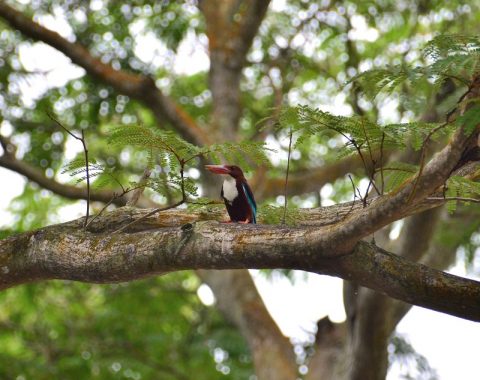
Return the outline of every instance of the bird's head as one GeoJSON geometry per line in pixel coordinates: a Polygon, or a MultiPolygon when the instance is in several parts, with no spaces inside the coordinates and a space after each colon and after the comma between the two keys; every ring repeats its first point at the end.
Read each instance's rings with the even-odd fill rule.
{"type": "Polygon", "coordinates": [[[239,167],[235,165],[205,165],[205,168],[211,172],[217,174],[226,174],[236,179],[240,179],[244,178],[244,176],[243,172],[240,167],[239,167]]]}

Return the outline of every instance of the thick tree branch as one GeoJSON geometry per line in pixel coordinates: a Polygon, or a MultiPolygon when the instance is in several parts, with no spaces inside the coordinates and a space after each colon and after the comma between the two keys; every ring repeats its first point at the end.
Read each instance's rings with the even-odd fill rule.
{"type": "Polygon", "coordinates": [[[242,70],[246,62],[246,56],[249,49],[268,8],[269,0],[224,0],[220,1],[200,1],[200,7],[205,17],[207,35],[209,39],[210,65],[209,82],[213,100],[213,108],[212,121],[216,130],[223,139],[234,140],[241,113],[240,94],[240,82],[242,75],[242,70]]]}
{"type": "Polygon", "coordinates": [[[187,113],[183,110],[170,98],[162,94],[150,77],[130,73],[114,69],[97,58],[93,57],[87,49],[80,44],[70,42],[58,34],[34,22],[26,17],[20,12],[9,6],[4,2],[0,2],[0,16],[4,19],[14,28],[20,31],[26,36],[36,40],[44,42],[58,50],[71,59],[73,63],[85,69],[89,74],[115,89],[119,92],[141,101],[151,109],[159,121],[166,121],[173,125],[185,139],[199,145],[203,145],[209,142],[207,133],[201,129],[187,113]]]}
{"type": "Polygon", "coordinates": [[[397,192],[391,195],[379,197],[377,202],[366,208],[361,212],[354,214],[354,217],[349,217],[349,229],[337,229],[337,239],[344,241],[347,244],[355,244],[359,239],[367,236],[396,220],[401,219],[400,214],[405,213],[408,208],[413,207],[416,203],[421,202],[443,185],[459,161],[465,148],[469,145],[471,138],[465,135],[461,127],[453,135],[448,145],[438,153],[425,167],[422,174],[418,180],[411,181],[405,185],[397,192]]]}
{"type": "Polygon", "coordinates": [[[325,244],[328,228],[290,228],[279,226],[222,224],[212,221],[185,224],[181,227],[161,228],[163,216],[137,224],[137,232],[112,235],[111,231],[115,224],[128,220],[131,216],[127,208],[97,219],[97,233],[84,233],[81,229],[82,219],[14,236],[0,241],[0,288],[6,288],[27,282],[57,278],[100,283],[127,281],[152,275],[187,269],[287,268],[305,270],[321,274],[332,275],[352,281],[403,301],[471,320],[480,321],[480,283],[438,271],[409,261],[364,242],[359,242],[351,253],[333,258],[330,251],[332,244],[325,244]]]}

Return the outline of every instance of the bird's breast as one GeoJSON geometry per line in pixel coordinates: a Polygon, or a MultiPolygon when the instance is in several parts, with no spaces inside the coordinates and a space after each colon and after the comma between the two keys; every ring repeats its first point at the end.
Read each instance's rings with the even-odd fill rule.
{"type": "Polygon", "coordinates": [[[233,179],[226,179],[223,183],[223,197],[231,204],[232,204],[234,200],[238,195],[238,190],[236,184],[236,180],[232,178],[233,179]]]}

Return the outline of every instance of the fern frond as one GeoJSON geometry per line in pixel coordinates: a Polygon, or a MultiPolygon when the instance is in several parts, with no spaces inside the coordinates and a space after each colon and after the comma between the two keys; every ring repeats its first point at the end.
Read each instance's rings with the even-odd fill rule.
{"type": "Polygon", "coordinates": [[[480,104],[478,104],[478,100],[476,100],[477,104],[475,104],[471,107],[462,115],[457,118],[455,122],[456,126],[463,126],[464,130],[467,135],[471,134],[477,125],[480,124],[480,104]]]}
{"type": "Polygon", "coordinates": [[[253,141],[245,141],[238,143],[230,143],[230,142],[219,144],[214,144],[201,149],[198,154],[209,158],[212,162],[217,163],[224,161],[234,163],[240,166],[246,170],[252,169],[252,166],[261,164],[268,165],[269,161],[266,152],[273,150],[266,147],[265,143],[253,141]]]}
{"type": "Polygon", "coordinates": [[[428,42],[423,50],[424,55],[434,60],[453,55],[467,55],[478,52],[480,51],[480,40],[477,36],[473,36],[454,34],[450,35],[446,34],[435,36],[431,41],[428,42]]]}
{"type": "Polygon", "coordinates": [[[389,166],[382,168],[385,176],[385,183],[384,185],[385,191],[389,192],[394,191],[401,187],[405,183],[418,171],[418,166],[401,162],[392,162],[387,165],[389,166]]]}
{"type": "Polygon", "coordinates": [[[109,140],[113,144],[122,146],[129,145],[151,150],[163,151],[173,154],[181,159],[186,159],[198,152],[198,148],[184,140],[174,133],[174,132],[156,129],[155,130],[141,125],[132,125],[128,126],[115,127],[111,130],[109,140]]]}
{"type": "Polygon", "coordinates": [[[433,86],[435,91],[439,90],[445,79],[450,78],[466,86],[480,70],[480,39],[475,36],[449,35],[439,35],[425,45],[423,54],[428,63],[424,66],[410,67],[406,65],[388,66],[386,68],[369,70],[359,74],[346,83],[358,83],[367,96],[374,98],[381,92],[391,94],[400,84],[408,82],[414,87],[422,83],[429,83],[433,86]]]}

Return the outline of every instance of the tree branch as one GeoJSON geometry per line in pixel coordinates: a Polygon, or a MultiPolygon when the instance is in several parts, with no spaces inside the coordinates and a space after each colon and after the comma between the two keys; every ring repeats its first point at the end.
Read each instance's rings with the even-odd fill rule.
{"type": "Polygon", "coordinates": [[[206,19],[206,32],[209,39],[210,65],[209,86],[212,92],[213,106],[212,121],[215,130],[223,140],[235,140],[241,113],[240,88],[240,82],[242,75],[242,70],[246,62],[246,56],[249,49],[268,8],[269,0],[224,0],[220,1],[200,1],[200,8],[206,19]]]}
{"type": "MultiPolygon", "coordinates": [[[[42,187],[68,199],[82,199],[86,200],[88,196],[87,188],[79,187],[71,185],[62,184],[50,178],[46,177],[43,171],[25,162],[15,159],[13,156],[3,155],[0,158],[0,166],[13,171],[24,176],[42,187]]],[[[114,192],[107,190],[97,190],[91,192],[91,200],[107,203],[113,198],[114,192]]],[[[125,205],[126,201],[124,198],[119,198],[114,201],[115,204],[121,206],[125,205]]]]}
{"type": "MultiPolygon", "coordinates": [[[[365,237],[396,220],[401,219],[398,214],[403,213],[412,205],[416,203],[421,202],[427,197],[433,193],[444,184],[461,157],[464,150],[468,145],[471,139],[470,136],[465,135],[461,127],[453,135],[448,145],[443,148],[425,167],[421,176],[415,182],[411,181],[405,185],[398,192],[378,198],[378,202],[376,202],[362,211],[349,218],[350,223],[348,229],[337,228],[337,239],[353,245],[361,238],[365,237]],[[412,191],[415,186],[415,192],[412,197],[412,191]],[[408,206],[406,202],[411,201],[408,206]]],[[[429,201],[436,201],[434,198],[429,201]]]]}
{"type": "Polygon", "coordinates": [[[26,17],[20,12],[9,6],[4,2],[0,2],[0,16],[4,19],[14,28],[20,31],[26,36],[36,40],[44,42],[58,50],[71,59],[73,63],[85,69],[89,74],[115,89],[119,92],[141,101],[151,109],[159,121],[166,121],[173,125],[183,137],[189,141],[198,145],[209,144],[208,134],[197,125],[193,119],[170,98],[162,94],[150,77],[130,73],[114,69],[97,58],[93,57],[87,49],[78,43],[70,42],[58,34],[34,22],[26,17]]]}
{"type": "Polygon", "coordinates": [[[161,228],[163,216],[136,224],[137,232],[111,235],[112,228],[131,219],[131,209],[114,212],[100,218],[93,225],[97,233],[84,233],[81,229],[82,219],[14,236],[0,241],[0,290],[23,283],[57,278],[102,283],[128,281],[147,276],[187,269],[209,269],[276,268],[297,269],[344,278],[403,301],[471,320],[480,321],[480,283],[438,271],[404,259],[367,243],[359,242],[350,253],[339,257],[332,257],[330,250],[331,244],[324,244],[328,228],[289,228],[280,226],[223,224],[209,221],[185,224],[181,227],[161,228]]]}

